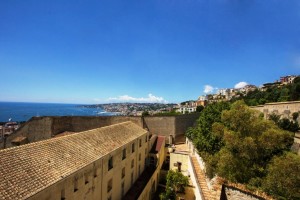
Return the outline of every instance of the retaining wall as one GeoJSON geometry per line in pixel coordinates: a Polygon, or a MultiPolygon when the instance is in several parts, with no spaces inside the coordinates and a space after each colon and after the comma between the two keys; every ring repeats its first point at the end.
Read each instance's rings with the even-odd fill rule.
{"type": "MultiPolygon", "coordinates": [[[[264,104],[266,105],[254,106],[250,107],[263,113],[264,113],[264,117],[267,118],[270,114],[274,113],[283,117],[291,119],[292,118],[292,114],[296,112],[300,112],[300,101],[292,101],[288,102],[283,102],[269,103],[264,104]]],[[[298,119],[298,122],[300,122],[300,116],[298,119]]]]}

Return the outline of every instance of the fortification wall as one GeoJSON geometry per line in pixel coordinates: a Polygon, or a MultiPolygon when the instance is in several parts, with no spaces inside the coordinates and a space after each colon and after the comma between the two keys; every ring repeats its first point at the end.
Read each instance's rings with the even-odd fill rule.
{"type": "MultiPolygon", "coordinates": [[[[189,115],[168,116],[152,116],[144,117],[145,125],[146,128],[148,128],[150,133],[155,134],[162,135],[166,136],[166,143],[170,143],[169,139],[171,138],[168,136],[172,136],[172,140],[176,140],[176,136],[178,136],[184,134],[188,127],[190,127],[194,125],[196,120],[199,118],[199,114],[187,114],[189,115]]],[[[181,142],[185,142],[184,140],[181,142]]]]}
{"type": "MultiPolygon", "coordinates": [[[[5,144],[6,148],[13,146],[11,142],[20,136],[26,137],[28,142],[34,142],[42,140],[48,139],[56,135],[66,131],[71,132],[79,132],[93,129],[111,125],[127,121],[130,121],[144,128],[148,128],[149,132],[153,134],[163,135],[167,137],[167,144],[168,142],[170,134],[175,140],[177,135],[181,135],[185,132],[188,127],[193,126],[196,120],[200,116],[197,114],[187,114],[189,115],[169,116],[151,116],[142,118],[142,117],[113,116],[99,116],[95,117],[83,116],[74,116],[52,117],[34,117],[32,118],[11,135],[7,137],[5,144]]],[[[4,141],[0,145],[0,149],[4,148],[4,141]]]]}
{"type": "Polygon", "coordinates": [[[67,116],[65,117],[52,117],[53,121],[52,128],[52,135],[56,135],[65,131],[75,132],[79,132],[93,129],[111,125],[127,121],[130,121],[142,127],[144,126],[140,117],[134,117],[112,116],[101,116],[97,117],[75,116],[67,116]]]}
{"type": "MultiPolygon", "coordinates": [[[[195,124],[197,119],[199,118],[200,114],[191,114],[187,115],[181,115],[177,116],[175,120],[176,128],[176,135],[180,135],[184,134],[189,127],[193,127],[195,124]]],[[[185,139],[184,137],[180,137],[181,141],[177,139],[179,139],[179,137],[175,138],[177,143],[180,142],[181,142],[185,143],[185,139]]]]}
{"type": "MultiPolygon", "coordinates": [[[[254,106],[250,107],[263,113],[264,113],[264,117],[267,118],[270,114],[274,113],[278,115],[281,115],[282,117],[291,119],[294,112],[300,112],[300,101],[292,101],[288,102],[284,102],[268,103],[264,105],[256,106],[254,106]]],[[[299,117],[298,120],[299,122],[299,117]]]]}
{"type": "Polygon", "coordinates": [[[144,118],[146,128],[148,128],[149,132],[152,134],[162,135],[166,136],[166,143],[169,143],[169,135],[171,135],[174,139],[176,134],[175,116],[170,116],[160,117],[150,116],[144,118]]]}

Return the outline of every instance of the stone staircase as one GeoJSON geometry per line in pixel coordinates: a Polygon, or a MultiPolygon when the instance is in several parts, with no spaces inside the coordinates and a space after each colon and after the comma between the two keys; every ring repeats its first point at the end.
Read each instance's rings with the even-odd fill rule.
{"type": "Polygon", "coordinates": [[[211,190],[209,189],[207,184],[205,175],[200,166],[198,162],[196,157],[195,156],[191,156],[192,163],[197,177],[196,177],[200,186],[202,194],[203,194],[204,200],[215,200],[220,199],[220,196],[219,196],[217,191],[211,190]]]}

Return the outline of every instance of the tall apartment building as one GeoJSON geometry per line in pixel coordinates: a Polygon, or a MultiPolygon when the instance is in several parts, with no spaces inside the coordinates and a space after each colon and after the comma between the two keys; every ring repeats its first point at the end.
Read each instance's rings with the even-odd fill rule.
{"type": "MultiPolygon", "coordinates": [[[[150,166],[149,152],[155,143],[155,136],[149,139],[149,135],[148,131],[131,122],[124,122],[118,124],[95,129],[20,146],[6,149],[0,151],[0,199],[29,199],[33,200],[48,199],[60,200],[67,199],[94,199],[111,200],[122,199],[126,194],[135,189],[133,186],[136,181],[140,179],[145,169],[152,168],[152,175],[140,192],[134,191],[140,195],[136,199],[150,199],[153,193],[156,189],[159,176],[158,173],[161,163],[150,166]]],[[[152,161],[157,157],[164,156],[162,150],[152,155],[152,161]]],[[[164,140],[159,145],[164,145],[164,140]]]]}

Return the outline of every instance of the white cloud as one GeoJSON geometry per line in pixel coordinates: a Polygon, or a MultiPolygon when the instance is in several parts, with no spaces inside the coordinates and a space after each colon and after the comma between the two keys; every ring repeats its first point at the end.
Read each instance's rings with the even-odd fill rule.
{"type": "Polygon", "coordinates": [[[162,97],[157,97],[151,94],[148,94],[148,97],[137,97],[139,98],[128,96],[130,95],[124,95],[117,97],[110,97],[108,100],[111,102],[129,102],[146,103],[167,103],[167,101],[162,97]]]}
{"type": "Polygon", "coordinates": [[[209,85],[205,85],[204,87],[204,91],[203,92],[207,94],[210,93],[212,93],[215,89],[213,86],[209,85]]]}
{"type": "Polygon", "coordinates": [[[236,84],[235,84],[234,88],[237,89],[245,87],[245,86],[249,84],[246,82],[240,82],[236,84]]]}

